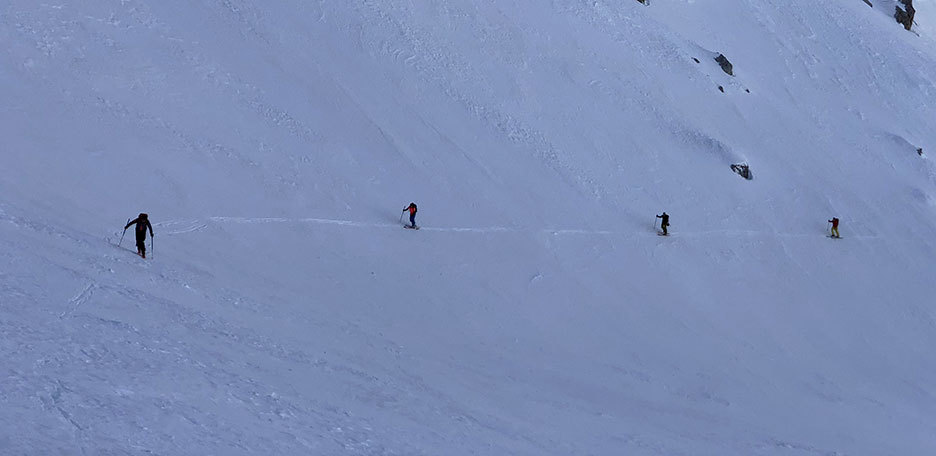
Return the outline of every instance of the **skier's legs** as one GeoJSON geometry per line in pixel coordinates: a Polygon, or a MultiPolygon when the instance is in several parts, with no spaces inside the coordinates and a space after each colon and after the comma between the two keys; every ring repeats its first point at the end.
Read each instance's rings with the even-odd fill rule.
{"type": "Polygon", "coordinates": [[[139,236],[139,234],[136,238],[136,245],[138,250],[138,254],[145,258],[146,247],[145,246],[145,233],[143,236],[139,236]]]}
{"type": "Polygon", "coordinates": [[[667,232],[667,226],[669,225],[661,225],[662,227],[663,234],[665,235],[669,234],[667,232]]]}
{"type": "Polygon", "coordinates": [[[837,227],[833,227],[832,230],[832,232],[835,237],[839,237],[839,232],[837,227]]]}
{"type": "Polygon", "coordinates": [[[415,228],[416,225],[415,220],[415,213],[412,213],[411,212],[409,220],[410,218],[411,227],[415,228]]]}

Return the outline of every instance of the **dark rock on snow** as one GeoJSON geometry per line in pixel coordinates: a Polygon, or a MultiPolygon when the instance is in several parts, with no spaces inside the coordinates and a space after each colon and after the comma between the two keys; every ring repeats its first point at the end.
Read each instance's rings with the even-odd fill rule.
{"type": "Polygon", "coordinates": [[[723,71],[728,75],[733,76],[733,66],[730,62],[724,55],[720,53],[715,59],[715,60],[720,66],[723,71]]]}
{"type": "Polygon", "coordinates": [[[742,177],[747,180],[753,180],[753,175],[750,170],[749,166],[745,163],[740,163],[738,164],[731,164],[731,170],[738,174],[742,177]]]}
{"type": "Polygon", "coordinates": [[[903,10],[899,5],[895,7],[896,11],[894,16],[897,22],[903,25],[907,31],[911,30],[915,13],[915,9],[912,4],[912,0],[899,0],[904,6],[903,10]]]}

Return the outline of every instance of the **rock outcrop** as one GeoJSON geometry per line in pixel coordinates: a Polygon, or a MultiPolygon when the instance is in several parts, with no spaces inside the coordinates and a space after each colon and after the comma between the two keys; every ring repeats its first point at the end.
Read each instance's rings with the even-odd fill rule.
{"type": "Polygon", "coordinates": [[[715,59],[715,60],[720,66],[723,71],[727,74],[733,77],[733,66],[730,62],[724,55],[720,53],[715,59]]]}
{"type": "Polygon", "coordinates": [[[739,163],[737,164],[732,164],[731,167],[732,171],[733,171],[742,177],[747,180],[753,180],[753,175],[750,170],[749,166],[745,163],[739,163]]]}
{"type": "Polygon", "coordinates": [[[906,30],[910,31],[913,24],[914,17],[916,11],[912,4],[912,0],[897,0],[904,6],[904,9],[897,5],[894,17],[896,21],[904,26],[906,30]]]}

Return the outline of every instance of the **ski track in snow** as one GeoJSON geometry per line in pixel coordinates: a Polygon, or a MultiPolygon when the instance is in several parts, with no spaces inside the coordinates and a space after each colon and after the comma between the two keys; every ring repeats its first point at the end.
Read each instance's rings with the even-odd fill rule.
{"type": "Polygon", "coordinates": [[[86,287],[69,301],[68,309],[60,314],[60,318],[64,318],[69,315],[73,314],[78,308],[92,297],[94,291],[95,285],[94,283],[89,283],[86,287]]]}
{"type": "MultiPolygon", "coordinates": [[[[193,233],[206,228],[213,223],[256,224],[274,224],[297,223],[343,226],[358,228],[394,228],[401,225],[390,223],[381,223],[334,219],[270,217],[237,217],[216,216],[201,220],[172,220],[158,223],[153,226],[170,229],[166,235],[179,235],[193,233]],[[177,226],[182,228],[172,229],[177,226]]],[[[543,228],[537,229],[513,227],[436,227],[420,225],[420,231],[460,233],[538,233],[556,235],[644,237],[656,235],[656,232],[631,232],[608,230],[556,228],[543,228]]],[[[727,230],[687,231],[671,231],[670,237],[681,237],[700,238],[716,236],[740,236],[752,237],[759,236],[785,238],[813,238],[819,236],[819,233],[779,233],[767,231],[747,230],[727,230]]],[[[879,239],[876,235],[851,235],[842,237],[842,239],[869,240],[879,239]]]]}

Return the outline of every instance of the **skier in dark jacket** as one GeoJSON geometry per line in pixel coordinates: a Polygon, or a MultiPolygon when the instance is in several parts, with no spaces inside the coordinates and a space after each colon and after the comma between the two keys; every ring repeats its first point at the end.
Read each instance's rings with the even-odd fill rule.
{"type": "Polygon", "coordinates": [[[154,237],[153,229],[146,213],[140,213],[138,217],[130,222],[125,226],[125,230],[131,226],[136,225],[135,231],[136,237],[136,244],[138,251],[137,253],[142,257],[145,258],[146,252],[145,242],[147,229],[148,229],[151,237],[154,237]]]}
{"type": "Polygon", "coordinates": [[[410,228],[416,228],[415,218],[417,210],[417,207],[415,203],[411,202],[408,207],[403,210],[403,212],[409,211],[410,228]]]}
{"type": "Polygon", "coordinates": [[[667,228],[670,224],[669,223],[669,216],[665,211],[660,215],[656,215],[656,218],[660,218],[661,220],[662,235],[668,235],[667,228]]]}
{"type": "Polygon", "coordinates": [[[839,219],[835,217],[834,217],[830,220],[827,222],[832,224],[831,231],[831,237],[838,238],[840,237],[838,229],[839,223],[839,219]]]}

